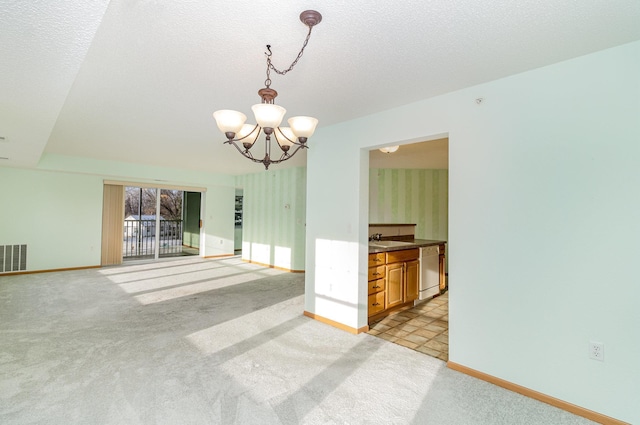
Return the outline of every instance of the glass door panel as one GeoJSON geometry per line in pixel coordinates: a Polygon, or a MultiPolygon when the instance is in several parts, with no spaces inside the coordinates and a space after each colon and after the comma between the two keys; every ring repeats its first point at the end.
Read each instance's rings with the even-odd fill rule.
{"type": "Polygon", "coordinates": [[[153,188],[125,187],[125,216],[124,223],[123,256],[123,260],[140,259],[152,259],[156,258],[156,242],[157,224],[158,218],[156,213],[157,195],[157,189],[153,188]]]}
{"type": "Polygon", "coordinates": [[[159,257],[170,257],[183,255],[183,222],[182,218],[183,214],[183,191],[178,190],[160,189],[160,217],[159,221],[160,229],[159,257]]]}

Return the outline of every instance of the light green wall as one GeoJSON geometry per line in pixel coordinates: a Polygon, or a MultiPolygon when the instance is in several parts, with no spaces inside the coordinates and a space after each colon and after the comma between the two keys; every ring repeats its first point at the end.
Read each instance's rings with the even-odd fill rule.
{"type": "Polygon", "coordinates": [[[41,270],[72,267],[93,266],[100,264],[102,210],[102,180],[95,176],[78,176],[60,173],[8,168],[0,167],[0,191],[2,195],[2,205],[0,209],[0,245],[17,244],[27,244],[27,270],[41,270]]]}
{"type": "Polygon", "coordinates": [[[369,149],[445,137],[449,137],[449,294],[450,314],[449,359],[453,362],[629,423],[640,423],[637,396],[640,392],[640,337],[640,293],[638,259],[640,166],[640,41],[621,46],[331,126],[318,128],[307,157],[307,256],[305,282],[305,310],[355,328],[366,325],[369,149]],[[605,343],[605,362],[590,360],[587,348],[590,340],[605,343]]]}
{"type": "Polygon", "coordinates": [[[244,202],[242,238],[242,259],[292,270],[305,270],[305,260],[306,172],[306,167],[295,167],[297,168],[275,169],[237,177],[237,183],[243,190],[244,202]]]}
{"type": "Polygon", "coordinates": [[[444,240],[448,240],[448,171],[444,169],[369,169],[369,223],[416,223],[416,238],[444,240]]]}
{"type": "Polygon", "coordinates": [[[37,169],[25,169],[0,167],[0,190],[2,194],[0,212],[0,244],[28,244],[28,271],[100,265],[103,188],[104,180],[157,184],[160,180],[164,184],[205,189],[204,242],[204,256],[234,255],[234,210],[235,178],[231,176],[125,163],[51,155],[44,155],[37,169]]]}

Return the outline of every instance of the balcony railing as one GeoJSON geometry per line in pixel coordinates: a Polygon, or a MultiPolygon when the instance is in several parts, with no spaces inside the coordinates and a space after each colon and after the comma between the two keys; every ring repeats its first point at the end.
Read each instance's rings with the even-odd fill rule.
{"type": "MultiPolygon", "coordinates": [[[[124,220],[124,227],[123,252],[123,259],[142,258],[152,258],[155,256],[156,242],[156,220],[124,220]]],[[[171,256],[182,255],[183,249],[183,220],[159,220],[159,256],[171,256]]]]}

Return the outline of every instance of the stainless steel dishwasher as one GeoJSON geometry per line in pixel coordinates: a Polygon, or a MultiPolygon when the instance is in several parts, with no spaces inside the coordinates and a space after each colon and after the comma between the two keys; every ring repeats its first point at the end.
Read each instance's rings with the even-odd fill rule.
{"type": "Polygon", "coordinates": [[[439,246],[436,245],[420,248],[420,266],[421,270],[420,274],[419,291],[419,300],[428,299],[440,293],[439,284],[439,246]]]}

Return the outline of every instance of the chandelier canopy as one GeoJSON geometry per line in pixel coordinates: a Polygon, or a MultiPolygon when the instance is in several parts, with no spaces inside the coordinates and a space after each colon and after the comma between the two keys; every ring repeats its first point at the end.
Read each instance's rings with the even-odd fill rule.
{"type": "Polygon", "coordinates": [[[305,116],[297,116],[288,119],[289,127],[279,127],[286,113],[286,109],[273,103],[278,93],[270,88],[271,82],[270,75],[271,69],[282,76],[292,70],[301,57],[310,38],[313,27],[321,21],[322,17],[318,11],[308,10],[300,13],[300,20],[309,28],[308,33],[299,54],[287,70],[278,70],[271,62],[271,46],[267,44],[266,60],[267,64],[266,73],[265,87],[257,91],[262,102],[251,107],[257,124],[246,124],[246,115],[241,112],[230,110],[219,110],[213,113],[218,127],[225,135],[227,139],[224,143],[233,145],[244,156],[252,161],[262,163],[267,170],[269,165],[282,162],[294,156],[296,152],[302,148],[308,148],[307,141],[313,134],[318,122],[316,118],[305,116]],[[264,158],[255,158],[251,150],[262,133],[265,137],[265,143],[264,158]],[[278,159],[272,159],[271,146],[272,136],[282,153],[278,159]]]}

